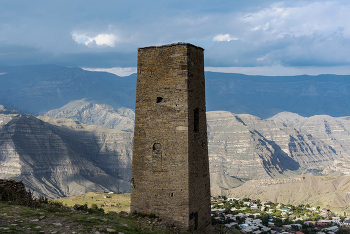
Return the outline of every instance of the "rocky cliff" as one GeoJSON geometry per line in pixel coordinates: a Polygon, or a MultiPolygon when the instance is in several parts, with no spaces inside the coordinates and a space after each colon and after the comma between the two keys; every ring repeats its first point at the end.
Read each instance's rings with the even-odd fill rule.
{"type": "Polygon", "coordinates": [[[130,187],[129,183],[130,179],[132,147],[132,133],[118,130],[113,130],[94,125],[86,125],[70,119],[54,119],[47,117],[36,118],[32,116],[28,117],[21,115],[1,115],[0,117],[0,178],[11,178],[17,180],[22,180],[27,188],[32,189],[51,198],[76,195],[90,191],[109,191],[120,192],[129,191],[130,187]]]}
{"type": "MultiPolygon", "coordinates": [[[[207,112],[209,150],[211,174],[212,178],[218,177],[218,174],[225,175],[226,181],[239,178],[244,180],[274,178],[281,178],[301,174],[311,169],[317,169],[322,170],[333,163],[334,160],[341,157],[329,142],[324,141],[324,135],[314,135],[308,129],[298,128],[292,125],[288,125],[276,119],[263,119],[247,114],[235,114],[223,111],[207,112]]],[[[223,188],[230,188],[218,185],[221,183],[212,184],[212,189],[223,188]]]]}
{"type": "MultiPolygon", "coordinates": [[[[283,178],[307,174],[341,175],[350,174],[349,161],[350,118],[346,117],[314,116],[306,118],[292,113],[281,113],[269,119],[262,119],[258,117],[246,114],[235,114],[224,111],[215,111],[207,113],[211,186],[213,194],[219,194],[233,188],[240,186],[251,180],[283,178]]],[[[87,191],[129,191],[130,187],[129,183],[131,170],[132,146],[133,133],[116,129],[109,129],[102,126],[83,124],[75,120],[62,118],[57,119],[46,116],[37,117],[14,114],[0,114],[0,178],[8,178],[23,179],[27,187],[52,197],[74,195],[87,191]]],[[[121,123],[109,126],[130,130],[130,121],[125,126],[120,119],[132,120],[133,113],[119,114],[117,109],[81,100],[72,103],[75,109],[64,108],[50,112],[53,116],[78,117],[86,121],[90,120],[97,124],[112,123],[121,123]],[[99,120],[97,116],[108,116],[108,121],[99,120]]]]}

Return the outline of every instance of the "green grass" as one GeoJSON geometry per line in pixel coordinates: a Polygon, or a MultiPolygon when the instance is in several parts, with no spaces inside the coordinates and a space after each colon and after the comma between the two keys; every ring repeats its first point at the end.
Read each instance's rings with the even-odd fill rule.
{"type": "MultiPolygon", "coordinates": [[[[97,210],[97,212],[89,212],[83,211],[67,210],[58,208],[59,203],[52,203],[56,201],[48,201],[48,204],[40,205],[34,208],[16,205],[12,205],[2,201],[0,204],[0,208],[1,220],[7,221],[0,226],[1,227],[8,227],[7,233],[37,233],[41,230],[49,233],[60,228],[65,230],[65,226],[69,226],[70,232],[83,233],[93,233],[97,231],[103,233],[107,233],[107,228],[113,229],[117,232],[115,233],[122,232],[126,234],[141,233],[149,234],[154,233],[158,234],[165,233],[180,233],[163,227],[153,226],[148,223],[148,220],[153,220],[158,218],[153,215],[141,218],[141,215],[129,215],[125,216],[114,212],[107,213],[98,211],[100,207],[91,210],[97,210]],[[62,226],[57,227],[53,224],[58,219],[62,226]],[[38,222],[32,222],[33,219],[40,219],[38,222]],[[16,222],[17,226],[11,226],[11,224],[16,222]],[[50,207],[55,207],[54,213],[50,207]],[[38,218],[41,216],[46,216],[42,219],[38,218]],[[36,226],[42,227],[37,230],[36,226]]],[[[125,199],[129,199],[129,195],[116,194],[113,198],[121,202],[125,199]]],[[[95,201],[87,196],[80,196],[82,201],[91,200],[91,204],[95,201]]],[[[76,201],[80,199],[72,199],[76,201]]],[[[98,195],[97,200],[100,198],[98,195]]],[[[65,198],[69,200],[71,198],[65,198]]]]}
{"type": "Polygon", "coordinates": [[[130,194],[116,194],[98,193],[91,192],[77,196],[61,198],[53,200],[51,201],[54,202],[59,202],[67,206],[72,207],[76,204],[82,205],[87,204],[88,208],[91,208],[92,204],[96,204],[99,208],[103,208],[103,210],[107,213],[111,211],[119,213],[120,211],[124,211],[129,212],[130,210],[130,194]],[[109,198],[105,198],[103,197],[107,195],[111,197],[109,198]]]}

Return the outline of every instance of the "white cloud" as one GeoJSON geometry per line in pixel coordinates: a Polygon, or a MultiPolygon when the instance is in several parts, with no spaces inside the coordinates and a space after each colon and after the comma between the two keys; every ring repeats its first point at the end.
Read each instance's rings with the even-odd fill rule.
{"type": "Polygon", "coordinates": [[[129,67],[121,68],[123,67],[105,68],[88,68],[82,67],[83,70],[91,71],[106,72],[114,74],[122,77],[131,75],[132,74],[137,72],[137,67],[129,67]]]}
{"type": "Polygon", "coordinates": [[[88,45],[94,42],[99,46],[106,45],[110,47],[114,47],[117,42],[119,42],[117,37],[115,35],[111,34],[98,34],[97,36],[93,37],[89,37],[84,34],[73,33],[72,35],[72,39],[78,43],[88,45]]]}
{"type": "Polygon", "coordinates": [[[216,36],[213,38],[213,41],[219,41],[217,42],[224,41],[239,40],[236,38],[229,35],[231,34],[220,34],[216,36]]]}
{"type": "MultiPolygon", "coordinates": [[[[350,75],[350,66],[344,66],[322,67],[311,66],[305,67],[286,67],[279,65],[275,66],[270,66],[248,67],[205,67],[205,71],[215,72],[230,73],[238,73],[248,75],[278,76],[285,76],[308,75],[333,74],[340,75],[350,75]]],[[[137,72],[137,67],[129,67],[99,68],[89,68],[83,67],[81,68],[88,71],[107,72],[123,77],[128,76],[137,72]]]]}
{"type": "Polygon", "coordinates": [[[114,47],[115,45],[116,40],[117,42],[117,37],[112,34],[100,34],[94,38],[92,39],[95,40],[96,44],[99,45],[107,45],[111,47],[114,47]]]}
{"type": "Polygon", "coordinates": [[[205,67],[205,71],[215,72],[230,73],[238,73],[248,75],[252,75],[275,76],[286,76],[307,75],[333,74],[340,75],[350,75],[350,66],[345,66],[323,67],[315,67],[317,66],[311,67],[286,67],[278,65],[278,66],[251,67],[205,67]]]}
{"type": "Polygon", "coordinates": [[[263,61],[269,56],[267,55],[264,56],[256,59],[258,60],[256,61],[263,61]]]}
{"type": "Polygon", "coordinates": [[[346,22],[350,22],[350,5],[343,5],[337,1],[330,1],[326,2],[315,2],[311,3],[307,2],[303,5],[291,6],[286,6],[286,2],[280,2],[257,12],[248,14],[247,14],[239,19],[245,23],[249,23],[251,32],[259,31],[263,33],[261,37],[252,37],[256,42],[260,40],[264,41],[277,39],[288,35],[292,37],[309,36],[314,34],[323,35],[329,35],[340,29],[343,31],[344,36],[350,37],[350,25],[346,22]]]}

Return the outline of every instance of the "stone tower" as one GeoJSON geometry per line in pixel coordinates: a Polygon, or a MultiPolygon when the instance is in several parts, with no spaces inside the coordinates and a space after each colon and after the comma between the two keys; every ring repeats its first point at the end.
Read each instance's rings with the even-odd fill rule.
{"type": "Polygon", "coordinates": [[[169,45],[138,48],[137,84],[135,118],[131,188],[131,211],[146,213],[154,213],[163,220],[185,231],[196,233],[211,233],[210,200],[210,183],[207,136],[204,69],[204,54],[202,48],[186,43],[178,43],[169,45]]]}

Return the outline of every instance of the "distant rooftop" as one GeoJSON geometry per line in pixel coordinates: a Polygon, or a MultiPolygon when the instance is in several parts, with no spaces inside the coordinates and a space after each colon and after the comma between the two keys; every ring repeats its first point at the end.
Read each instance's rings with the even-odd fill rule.
{"type": "Polygon", "coordinates": [[[137,48],[140,49],[155,48],[169,47],[171,46],[184,45],[191,46],[204,50],[202,47],[196,46],[192,44],[183,42],[177,42],[179,43],[165,44],[167,45],[156,46],[152,46],[137,48]]]}

